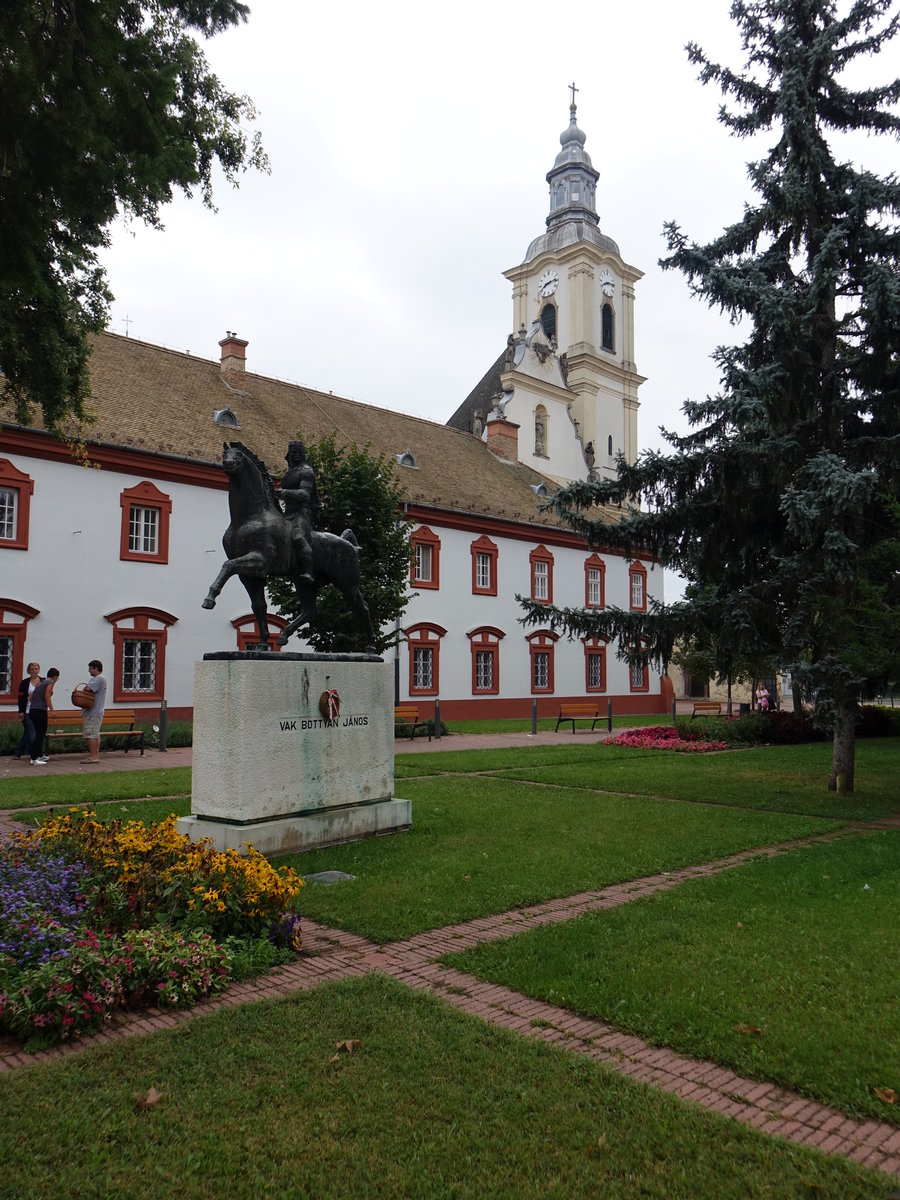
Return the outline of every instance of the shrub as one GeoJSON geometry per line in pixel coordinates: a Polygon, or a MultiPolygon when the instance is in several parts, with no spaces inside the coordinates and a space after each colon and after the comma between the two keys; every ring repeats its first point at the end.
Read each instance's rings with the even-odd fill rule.
{"type": "MultiPolygon", "coordinates": [[[[822,729],[817,727],[806,717],[790,712],[777,711],[766,714],[745,714],[736,719],[720,718],[704,718],[702,722],[703,735],[726,743],[730,746],[769,744],[794,744],[824,740],[826,735],[822,729]]],[[[686,718],[679,718],[677,722],[678,728],[683,731],[696,727],[698,723],[686,718]]]]}
{"type": "Polygon", "coordinates": [[[860,711],[860,718],[857,727],[857,736],[862,737],[877,737],[900,736],[900,708],[875,705],[862,705],[860,711]]]}

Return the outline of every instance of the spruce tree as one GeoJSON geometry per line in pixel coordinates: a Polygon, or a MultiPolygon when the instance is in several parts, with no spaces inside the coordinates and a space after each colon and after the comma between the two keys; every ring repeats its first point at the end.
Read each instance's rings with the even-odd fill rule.
{"type": "Polygon", "coordinates": [[[897,33],[900,17],[890,0],[852,0],[839,14],[837,0],[736,0],[731,9],[747,59],[740,73],[712,62],[695,43],[686,48],[704,83],[717,83],[726,99],[719,118],[735,137],[774,135],[767,153],[747,166],[753,194],[740,219],[705,246],[691,242],[675,222],[664,226],[669,253],[660,266],[685,273],[692,293],[750,329],[744,342],[715,350],[721,388],[714,397],[685,404],[688,434],[665,433],[669,453],[645,452],[634,465],[619,459],[617,480],[573,484],[556,495],[551,505],[594,544],[647,548],[691,583],[684,601],[639,615],[619,610],[591,615],[525,603],[527,623],[550,622],[573,633],[617,635],[624,656],[642,655],[665,665],[675,639],[727,629],[736,658],[774,657],[812,695],[835,737],[830,789],[853,789],[855,736],[859,697],[886,683],[897,664],[898,592],[897,577],[900,378],[900,183],[895,175],[880,177],[839,154],[834,142],[847,133],[898,137],[900,80],[859,89],[847,83],[846,68],[857,59],[869,60],[897,33]],[[591,511],[597,505],[621,506],[620,522],[591,511]]]}

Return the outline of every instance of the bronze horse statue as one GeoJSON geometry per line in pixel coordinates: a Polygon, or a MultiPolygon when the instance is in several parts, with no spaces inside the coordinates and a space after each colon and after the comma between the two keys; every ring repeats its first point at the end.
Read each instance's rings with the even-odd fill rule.
{"type": "Polygon", "coordinates": [[[312,584],[304,574],[292,541],[290,524],[280,506],[271,477],[258,457],[239,441],[223,445],[222,465],[229,478],[230,523],[222,539],[227,559],[202,602],[202,608],[213,609],[224,584],[236,573],[248,592],[258,628],[260,644],[266,644],[269,638],[265,584],[269,577],[285,577],[293,583],[301,602],[301,613],[286,626],[277,642],[283,646],[300,627],[316,623],[316,591],[332,583],[344,597],[366,636],[367,650],[374,652],[375,637],[368,608],[360,590],[359,546],[351,529],[345,530],[341,536],[309,529],[308,538],[312,548],[312,584]]]}

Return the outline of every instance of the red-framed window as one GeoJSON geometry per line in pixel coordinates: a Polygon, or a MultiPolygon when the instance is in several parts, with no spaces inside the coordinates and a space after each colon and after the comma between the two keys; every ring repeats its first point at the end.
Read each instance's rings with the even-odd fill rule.
{"type": "Polygon", "coordinates": [[[605,608],[605,577],[606,565],[600,556],[595,553],[586,559],[584,564],[585,576],[585,608],[605,608]]]}
{"type": "Polygon", "coordinates": [[[438,590],[440,581],[440,539],[432,530],[425,526],[420,526],[410,534],[411,562],[410,583],[417,588],[438,590]]]}
{"type": "Polygon", "coordinates": [[[28,550],[30,511],[30,505],[34,487],[32,478],[20,470],[8,459],[0,458],[0,548],[24,550],[28,550]]]}
{"type": "Polygon", "coordinates": [[[407,640],[409,655],[409,692],[411,696],[437,695],[439,691],[439,675],[441,639],[446,635],[446,629],[433,623],[420,623],[404,630],[407,640]]]}
{"type": "Polygon", "coordinates": [[[649,691],[649,665],[646,663],[634,663],[629,665],[629,674],[630,690],[633,692],[644,692],[649,691]]]}
{"type": "Polygon", "coordinates": [[[542,544],[530,552],[531,598],[537,601],[549,604],[553,603],[553,574],[554,556],[542,544]]]}
{"type": "MultiPolygon", "coordinates": [[[[258,645],[258,629],[255,617],[252,613],[235,619],[231,622],[237,633],[238,651],[245,651],[249,645],[258,645]]],[[[267,621],[269,628],[268,646],[273,651],[279,651],[283,648],[277,644],[277,639],[288,623],[287,619],[267,612],[267,621]]]]}
{"type": "Polygon", "coordinates": [[[113,626],[114,651],[113,698],[115,702],[134,701],[146,702],[159,701],[165,698],[165,670],[167,630],[178,618],[162,610],[143,606],[135,606],[107,614],[106,618],[113,626]]]}
{"type": "Polygon", "coordinates": [[[168,564],[170,518],[172,506],[172,499],[148,481],[143,481],[133,487],[124,489],[120,497],[122,513],[120,541],[120,560],[168,564]]]}
{"type": "Polygon", "coordinates": [[[608,640],[601,637],[583,638],[585,661],[585,691],[591,693],[605,692],[607,688],[607,650],[608,640]]]}
{"type": "Polygon", "coordinates": [[[498,562],[498,547],[488,536],[482,536],[471,543],[472,569],[472,594],[489,595],[497,596],[498,592],[497,568],[498,562]]]}
{"type": "Polygon", "coordinates": [[[39,611],[30,606],[11,599],[0,598],[0,704],[16,704],[18,687],[24,673],[24,651],[28,622],[38,615],[39,611]]]}
{"type": "Polygon", "coordinates": [[[558,634],[544,629],[528,635],[527,640],[529,644],[531,676],[531,694],[545,694],[554,692],[554,667],[555,645],[559,638],[558,634]]]}
{"type": "Polygon", "coordinates": [[[500,670],[499,645],[505,634],[497,628],[484,626],[469,632],[472,661],[472,695],[498,694],[500,689],[500,670]]]}
{"type": "Polygon", "coordinates": [[[647,570],[641,562],[633,562],[629,568],[629,607],[636,611],[646,611],[647,605],[647,570]]]}

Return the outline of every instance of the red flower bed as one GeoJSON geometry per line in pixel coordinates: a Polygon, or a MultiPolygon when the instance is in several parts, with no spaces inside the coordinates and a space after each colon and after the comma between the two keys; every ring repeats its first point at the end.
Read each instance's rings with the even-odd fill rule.
{"type": "Polygon", "coordinates": [[[727,743],[721,740],[705,741],[699,732],[690,732],[683,735],[675,726],[649,726],[624,732],[609,740],[608,744],[638,748],[648,748],[666,750],[673,750],[683,753],[699,753],[723,750],[728,748],[727,743]]]}

